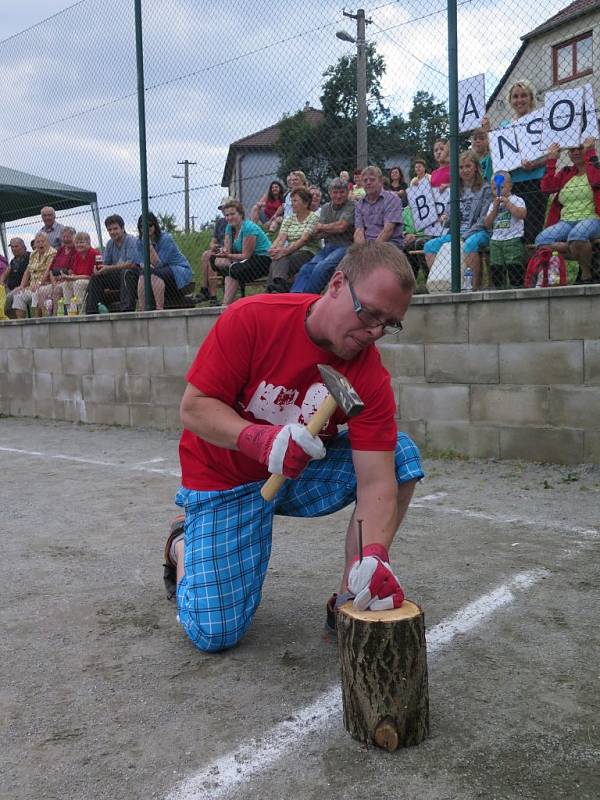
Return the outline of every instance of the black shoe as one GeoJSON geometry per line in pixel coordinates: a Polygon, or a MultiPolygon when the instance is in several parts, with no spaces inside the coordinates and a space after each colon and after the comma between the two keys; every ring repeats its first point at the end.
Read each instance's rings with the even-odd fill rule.
{"type": "Polygon", "coordinates": [[[209,291],[207,287],[201,287],[195,299],[198,302],[208,301],[210,296],[209,291]]]}
{"type": "Polygon", "coordinates": [[[336,610],[335,606],[338,595],[335,592],[328,600],[326,604],[326,613],[325,632],[332,637],[337,637],[336,610]]]}
{"type": "Polygon", "coordinates": [[[176,595],[177,582],[176,575],[176,565],[172,560],[170,554],[172,544],[174,540],[183,537],[184,531],[185,515],[178,515],[172,523],[170,530],[165,546],[164,553],[164,565],[163,578],[168,600],[172,600],[176,595]]]}
{"type": "Polygon", "coordinates": [[[220,304],[218,298],[215,296],[211,296],[208,298],[209,302],[209,306],[212,307],[218,307],[220,304]]]}

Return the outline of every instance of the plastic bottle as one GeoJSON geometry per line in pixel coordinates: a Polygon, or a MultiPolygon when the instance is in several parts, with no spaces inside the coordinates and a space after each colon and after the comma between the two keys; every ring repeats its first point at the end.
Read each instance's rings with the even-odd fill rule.
{"type": "Polygon", "coordinates": [[[97,305],[98,313],[101,314],[108,314],[109,310],[105,304],[99,302],[97,305]]]}
{"type": "Polygon", "coordinates": [[[472,292],[473,288],[473,275],[472,271],[470,267],[466,267],[463,274],[463,287],[462,292],[472,292]]]}
{"type": "Polygon", "coordinates": [[[53,310],[53,302],[52,298],[47,298],[45,302],[45,306],[46,310],[48,316],[52,316],[53,310]]]}
{"type": "Polygon", "coordinates": [[[61,316],[65,314],[66,312],[64,298],[60,297],[57,302],[57,316],[61,316]]]}
{"type": "Polygon", "coordinates": [[[78,314],[78,309],[77,296],[73,295],[70,302],[69,307],[68,315],[71,316],[77,316],[78,314]]]}
{"type": "Polygon", "coordinates": [[[548,286],[555,286],[560,284],[560,260],[558,251],[553,251],[549,261],[548,270],[548,286]]]}

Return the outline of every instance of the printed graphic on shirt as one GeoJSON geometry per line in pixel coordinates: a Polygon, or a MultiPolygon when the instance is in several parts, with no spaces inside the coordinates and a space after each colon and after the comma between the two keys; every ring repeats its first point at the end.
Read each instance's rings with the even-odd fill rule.
{"type": "Polygon", "coordinates": [[[493,224],[494,230],[505,229],[510,228],[512,220],[511,212],[505,209],[499,212],[493,224]]]}
{"type": "Polygon", "coordinates": [[[258,385],[245,410],[249,412],[258,420],[263,420],[275,425],[284,425],[294,423],[306,424],[328,394],[328,391],[323,383],[314,383],[309,387],[301,404],[298,403],[299,394],[298,390],[270,384],[263,380],[258,385]]]}

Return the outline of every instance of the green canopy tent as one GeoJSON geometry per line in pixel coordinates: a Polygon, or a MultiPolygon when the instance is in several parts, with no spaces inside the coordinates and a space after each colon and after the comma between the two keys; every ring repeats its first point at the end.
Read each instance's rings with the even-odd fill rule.
{"type": "Polygon", "coordinates": [[[9,256],[7,247],[6,222],[38,216],[42,207],[51,206],[58,211],[85,205],[90,205],[95,222],[99,242],[102,244],[102,232],[98,210],[96,193],[53,181],[9,168],[0,166],[0,235],[5,256],[9,256]]]}

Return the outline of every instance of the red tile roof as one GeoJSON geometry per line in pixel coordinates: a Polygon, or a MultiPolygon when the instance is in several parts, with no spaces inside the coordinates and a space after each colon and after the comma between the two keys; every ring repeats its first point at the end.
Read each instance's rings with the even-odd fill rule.
{"type": "Polygon", "coordinates": [[[574,1],[536,28],[521,38],[526,40],[541,33],[552,29],[562,24],[567,21],[595,10],[600,10],[600,3],[596,0],[574,0],[574,1]]]}
{"type": "MultiPolygon", "coordinates": [[[[279,134],[279,127],[280,121],[278,123],[231,143],[230,148],[272,148],[276,142],[279,134]]],[[[302,112],[307,122],[315,126],[321,122],[323,118],[323,112],[311,107],[306,107],[302,112]]]]}

